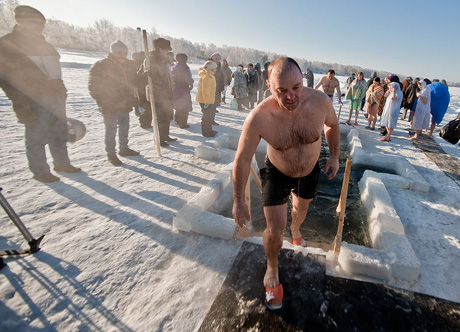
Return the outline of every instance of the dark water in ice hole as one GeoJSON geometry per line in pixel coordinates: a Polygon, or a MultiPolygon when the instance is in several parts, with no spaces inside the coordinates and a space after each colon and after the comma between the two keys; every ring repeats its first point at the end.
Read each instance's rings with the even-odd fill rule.
{"type": "MultiPolygon", "coordinates": [[[[317,196],[310,204],[306,219],[299,230],[306,241],[310,241],[324,243],[332,243],[336,235],[339,221],[339,217],[336,211],[340,196],[345,169],[346,159],[349,155],[346,137],[343,133],[341,139],[340,168],[335,178],[330,180],[321,172],[319,180],[319,185],[317,196]]],[[[367,229],[367,214],[365,209],[361,202],[358,184],[365,170],[370,168],[357,167],[352,165],[350,176],[346,206],[342,240],[353,244],[371,247],[370,241],[367,229]]],[[[251,186],[251,213],[252,225],[255,232],[263,232],[266,226],[265,219],[263,212],[262,197],[256,185],[252,181],[251,186]]],[[[319,162],[322,171],[327,160],[328,154],[325,149],[327,145],[323,134],[322,149],[319,162]]],[[[291,210],[291,200],[288,203],[288,219],[287,226],[284,233],[285,237],[290,238],[291,210]]],[[[231,209],[231,205],[229,209],[222,213],[226,217],[232,218],[231,209]]],[[[388,170],[372,168],[372,170],[379,172],[394,173],[388,170]]],[[[263,167],[263,160],[257,159],[260,167],[263,167]]]]}

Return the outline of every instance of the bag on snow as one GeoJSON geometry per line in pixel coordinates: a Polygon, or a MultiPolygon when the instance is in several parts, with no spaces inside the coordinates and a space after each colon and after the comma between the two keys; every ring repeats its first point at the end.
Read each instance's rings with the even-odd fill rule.
{"type": "Polygon", "coordinates": [[[456,119],[451,121],[441,128],[439,135],[445,140],[452,144],[456,144],[460,139],[460,119],[456,119]]]}

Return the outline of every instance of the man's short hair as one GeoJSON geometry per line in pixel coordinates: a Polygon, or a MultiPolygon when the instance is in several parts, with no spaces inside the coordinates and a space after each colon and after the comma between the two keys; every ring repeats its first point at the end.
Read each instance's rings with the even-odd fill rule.
{"type": "Polygon", "coordinates": [[[298,69],[301,75],[302,73],[302,71],[300,67],[296,61],[292,58],[288,57],[278,57],[269,64],[268,69],[268,79],[270,79],[273,68],[279,63],[284,67],[286,64],[293,65],[298,68],[298,69]]]}
{"type": "Polygon", "coordinates": [[[329,69],[331,70],[328,70],[328,75],[330,73],[335,75],[335,71],[333,69],[329,69]]]}

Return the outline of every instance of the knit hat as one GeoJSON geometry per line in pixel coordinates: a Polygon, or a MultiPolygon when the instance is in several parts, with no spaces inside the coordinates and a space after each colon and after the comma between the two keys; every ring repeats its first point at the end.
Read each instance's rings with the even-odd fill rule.
{"type": "Polygon", "coordinates": [[[211,54],[210,59],[214,59],[214,57],[218,57],[221,58],[221,55],[217,52],[213,52],[215,53],[211,54]]]}
{"type": "Polygon", "coordinates": [[[118,40],[110,44],[110,53],[123,52],[128,52],[128,48],[122,41],[118,40]]]}
{"type": "Polygon", "coordinates": [[[16,21],[21,20],[36,20],[44,23],[46,20],[44,16],[41,12],[34,8],[29,6],[24,5],[20,5],[15,8],[14,13],[14,17],[16,21]]]}
{"type": "Polygon", "coordinates": [[[157,50],[160,49],[169,50],[167,51],[172,51],[171,45],[169,40],[162,38],[158,38],[153,40],[153,48],[157,50]]]}
{"type": "Polygon", "coordinates": [[[207,60],[209,61],[206,61],[203,67],[206,69],[213,70],[211,69],[215,69],[217,68],[217,64],[213,61],[211,60],[207,60]]]}

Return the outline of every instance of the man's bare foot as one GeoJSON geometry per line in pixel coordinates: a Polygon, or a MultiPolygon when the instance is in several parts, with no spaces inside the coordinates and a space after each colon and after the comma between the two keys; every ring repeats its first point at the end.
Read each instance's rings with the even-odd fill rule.
{"type": "Polygon", "coordinates": [[[410,139],[410,140],[414,141],[412,140],[417,140],[420,138],[417,136],[411,136],[410,139]]]}
{"type": "Polygon", "coordinates": [[[267,268],[266,273],[264,277],[264,286],[267,287],[273,288],[277,287],[280,283],[279,280],[278,269],[271,268],[271,267],[267,265],[267,268]]]}

